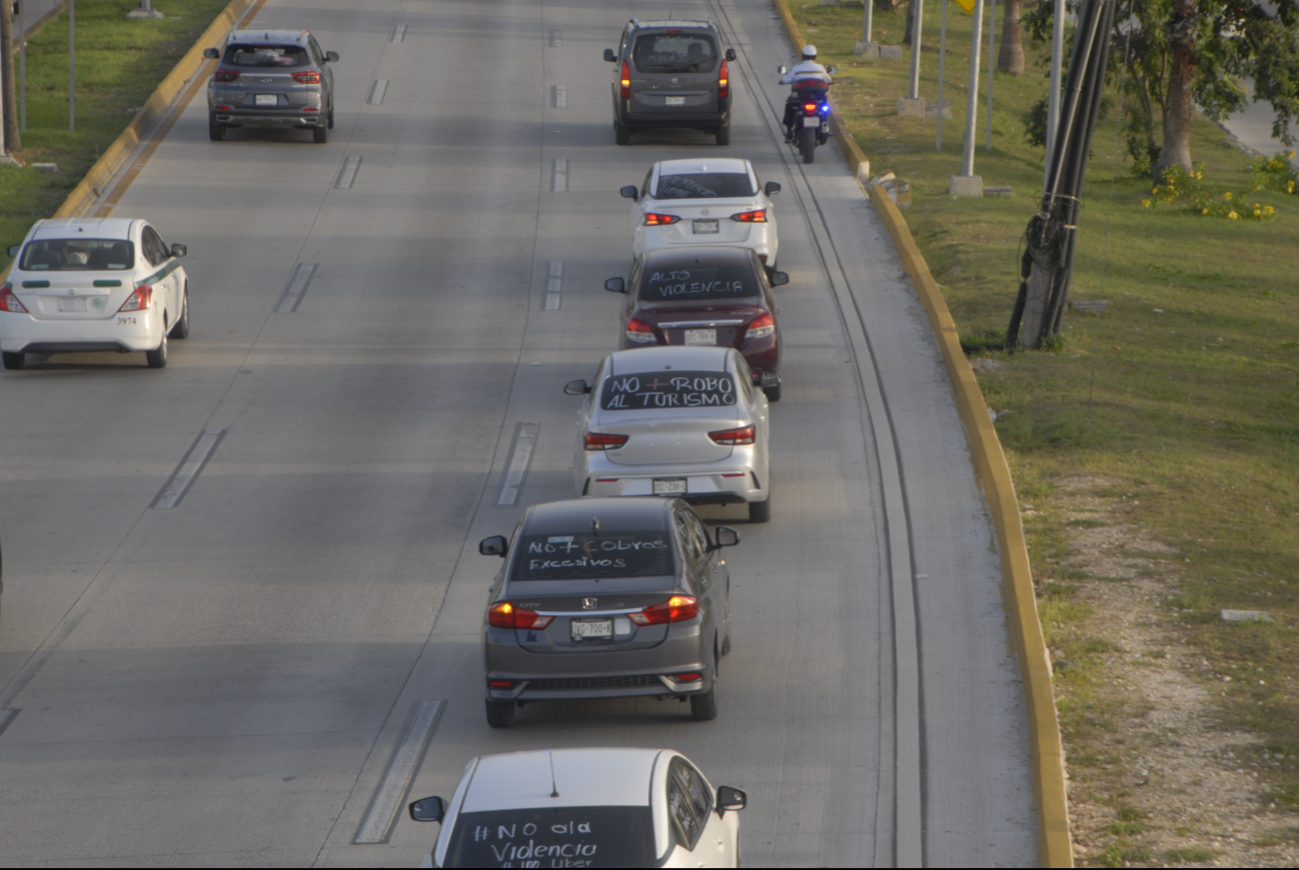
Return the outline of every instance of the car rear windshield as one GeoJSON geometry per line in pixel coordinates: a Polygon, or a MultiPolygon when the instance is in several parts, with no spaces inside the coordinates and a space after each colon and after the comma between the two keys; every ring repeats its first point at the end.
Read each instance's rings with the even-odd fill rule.
{"type": "Polygon", "coordinates": [[[500,810],[459,814],[441,865],[447,867],[653,867],[656,860],[652,810],[647,806],[599,806],[500,810]]]}
{"type": "Polygon", "coordinates": [[[664,576],[674,573],[670,533],[665,530],[652,531],[591,532],[568,535],[526,535],[522,538],[513,577],[515,581],[577,580],[664,576]]]}
{"type": "Polygon", "coordinates": [[[691,371],[658,372],[611,376],[605,380],[602,390],[601,407],[607,411],[676,408],[735,406],[736,402],[736,387],[732,375],[723,372],[691,371]]]}
{"type": "Polygon", "coordinates": [[[674,301],[679,302],[734,300],[760,296],[758,280],[752,269],[741,266],[695,267],[675,269],[645,269],[638,295],[641,301],[652,302],[674,301]]]}
{"type": "Polygon", "coordinates": [[[640,36],[636,41],[632,53],[636,69],[641,72],[674,73],[705,73],[714,71],[719,55],[712,37],[704,34],[676,33],[670,32],[640,36]]]}
{"type": "Polygon", "coordinates": [[[753,196],[755,192],[748,173],[727,173],[713,172],[703,173],[661,175],[658,180],[654,197],[658,199],[713,198],[736,198],[753,196]]]}
{"type": "Polygon", "coordinates": [[[105,239],[76,238],[72,239],[40,240],[29,243],[24,250],[20,262],[20,269],[30,271],[98,271],[131,269],[134,265],[134,245],[129,241],[105,239]]]}
{"type": "Polygon", "coordinates": [[[258,43],[249,45],[236,44],[228,46],[223,63],[237,66],[246,67],[274,68],[278,67],[289,68],[306,66],[310,60],[306,48],[296,45],[277,45],[258,43]]]}

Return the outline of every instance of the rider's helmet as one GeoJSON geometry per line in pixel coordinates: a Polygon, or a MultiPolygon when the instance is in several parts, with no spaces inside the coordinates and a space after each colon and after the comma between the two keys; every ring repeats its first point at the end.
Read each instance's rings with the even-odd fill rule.
{"type": "Polygon", "coordinates": [[[817,57],[817,50],[815,46],[809,44],[804,46],[801,53],[804,61],[813,60],[817,57]]]}

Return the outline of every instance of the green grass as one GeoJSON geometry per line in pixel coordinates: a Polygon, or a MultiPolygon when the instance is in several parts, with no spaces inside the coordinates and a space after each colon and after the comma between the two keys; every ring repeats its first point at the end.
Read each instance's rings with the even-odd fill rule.
{"type": "Polygon", "coordinates": [[[1206,863],[1214,860],[1217,853],[1205,848],[1192,847],[1167,850],[1165,854],[1166,863],[1206,863]]]}
{"type": "MultiPolygon", "coordinates": [[[[50,175],[27,167],[0,167],[0,257],[5,245],[19,243],[35,220],[52,215],[98,157],[113,142],[135,115],[128,110],[141,108],[156,87],[230,0],[155,0],[154,7],[169,16],[163,19],[127,19],[126,13],[139,5],[137,0],[78,0],[76,35],[77,100],[76,132],[69,131],[69,86],[68,17],[65,11],[29,37],[27,48],[27,129],[21,132],[25,163],[58,163],[59,171],[50,175]]],[[[2,258],[0,268],[7,266],[10,258],[2,258]]]]}

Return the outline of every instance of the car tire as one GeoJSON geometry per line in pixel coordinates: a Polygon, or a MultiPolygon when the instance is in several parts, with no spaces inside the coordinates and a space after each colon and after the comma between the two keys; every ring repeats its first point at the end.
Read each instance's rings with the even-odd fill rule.
{"type": "Polygon", "coordinates": [[[632,132],[630,128],[615,122],[615,133],[616,145],[625,146],[630,144],[632,132]]]}
{"type": "Polygon", "coordinates": [[[489,726],[493,728],[508,728],[514,721],[515,704],[511,701],[498,701],[486,700],[486,716],[489,726]]]}
{"type": "Polygon", "coordinates": [[[782,390],[782,385],[778,384],[776,386],[763,388],[763,391],[771,404],[780,401],[782,390]]]}
{"type": "Polygon", "coordinates": [[[184,292],[182,302],[182,314],[168,334],[169,338],[180,339],[184,339],[188,337],[190,329],[190,316],[188,298],[188,287],[186,286],[184,292]]]}
{"type": "Polygon", "coordinates": [[[6,370],[22,370],[25,366],[25,354],[20,352],[2,352],[3,366],[6,370]]]}
{"type": "Polygon", "coordinates": [[[718,128],[716,132],[716,145],[721,146],[726,146],[730,144],[731,139],[729,123],[718,128]]]}
{"type": "Polygon", "coordinates": [[[168,360],[168,342],[167,335],[164,333],[162,340],[158,348],[152,351],[146,351],[146,358],[148,367],[156,369],[164,368],[167,364],[168,360]]]}
{"type": "Polygon", "coordinates": [[[324,144],[328,142],[328,129],[325,125],[314,126],[312,130],[313,136],[313,141],[317,144],[324,144]]]}
{"type": "Polygon", "coordinates": [[[770,494],[766,500],[759,502],[749,502],[748,507],[748,518],[750,523],[765,523],[770,520],[771,500],[770,494]]]}
{"type": "Polygon", "coordinates": [[[719,657],[715,655],[714,660],[714,674],[713,683],[708,691],[690,696],[691,717],[696,721],[710,721],[716,719],[718,711],[717,691],[719,668],[719,657]]]}
{"type": "Polygon", "coordinates": [[[226,126],[217,122],[214,117],[210,117],[209,124],[209,137],[211,141],[221,141],[225,138],[226,126]]]}
{"type": "Polygon", "coordinates": [[[813,164],[816,145],[816,128],[804,128],[802,132],[802,148],[803,162],[806,164],[813,164]]]}

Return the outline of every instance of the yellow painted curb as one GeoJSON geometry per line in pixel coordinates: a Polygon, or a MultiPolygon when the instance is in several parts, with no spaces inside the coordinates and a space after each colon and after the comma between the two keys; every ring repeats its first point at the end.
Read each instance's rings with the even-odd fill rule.
{"type": "MultiPolygon", "coordinates": [[[[1062,745],[1051,682],[1050,664],[1038,617],[1027,548],[1009,467],[974,374],[960,346],[959,335],[943,297],[897,206],[879,186],[869,188],[869,195],[894,242],[927,313],[948,370],[958,409],[970,440],[972,457],[994,521],[1002,564],[1003,592],[1011,619],[1029,716],[1031,762],[1034,775],[1034,795],[1039,827],[1039,863],[1046,867],[1073,867],[1062,745]]],[[[869,162],[834,109],[835,133],[860,183],[869,179],[869,162]]],[[[803,45],[803,39],[785,0],[773,0],[794,45],[803,45]]]]}

